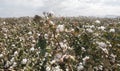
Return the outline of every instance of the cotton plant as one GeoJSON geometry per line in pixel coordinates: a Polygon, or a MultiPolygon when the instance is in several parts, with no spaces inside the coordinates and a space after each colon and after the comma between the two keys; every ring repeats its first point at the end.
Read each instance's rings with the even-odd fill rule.
{"type": "Polygon", "coordinates": [[[46,71],[44,70],[51,71],[79,71],[100,70],[120,70],[120,64],[119,60],[120,56],[119,57],[120,52],[119,47],[119,29],[120,25],[118,24],[106,24],[109,22],[114,23],[110,21],[113,20],[117,20],[115,19],[111,19],[111,20],[104,18],[106,19],[88,18],[60,18],[56,18],[52,17],[53,13],[45,13],[44,16],[38,19],[38,22],[36,22],[32,19],[36,19],[35,17],[33,18],[24,18],[26,17],[20,18],[14,18],[5,20],[5,18],[0,26],[1,29],[0,34],[0,48],[1,46],[0,50],[0,69],[5,70],[17,70],[21,71],[25,70],[27,71],[31,70],[35,70],[46,71]],[[16,21],[13,20],[16,19],[16,21]],[[4,24],[2,23],[5,22],[4,24]]]}

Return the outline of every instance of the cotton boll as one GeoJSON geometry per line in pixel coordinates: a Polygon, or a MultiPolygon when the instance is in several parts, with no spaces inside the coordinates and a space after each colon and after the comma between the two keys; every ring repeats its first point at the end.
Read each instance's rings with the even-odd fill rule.
{"type": "Polygon", "coordinates": [[[85,56],[82,60],[83,60],[83,65],[85,65],[87,60],[91,59],[90,58],[89,56],[85,56]]]}
{"type": "Polygon", "coordinates": [[[30,51],[34,51],[35,50],[33,46],[32,48],[31,46],[30,51]]]}
{"type": "Polygon", "coordinates": [[[104,26],[100,26],[99,28],[98,26],[98,29],[104,31],[106,28],[104,26]]]}
{"type": "Polygon", "coordinates": [[[46,68],[46,71],[50,71],[51,69],[48,65],[46,68]]]}
{"type": "Polygon", "coordinates": [[[53,60],[49,63],[53,64],[56,63],[56,60],[53,60]]]}
{"type": "Polygon", "coordinates": [[[55,71],[62,71],[59,66],[56,66],[54,70],[55,71]]]}
{"type": "Polygon", "coordinates": [[[100,65],[97,67],[101,70],[103,70],[103,66],[101,65],[100,65]]]}
{"type": "Polygon", "coordinates": [[[81,71],[85,68],[84,67],[83,65],[79,65],[77,68],[77,71],[81,71]]]}
{"type": "Polygon", "coordinates": [[[35,43],[37,41],[33,39],[32,42],[35,43]]]}
{"type": "Polygon", "coordinates": [[[10,45],[13,47],[15,47],[15,44],[10,45]]]}
{"type": "Polygon", "coordinates": [[[93,33],[93,30],[89,28],[85,30],[88,31],[86,32],[93,33]]]}
{"type": "Polygon", "coordinates": [[[14,54],[14,56],[18,55],[18,51],[15,51],[14,54]]]}
{"type": "Polygon", "coordinates": [[[102,23],[98,20],[96,20],[95,23],[99,24],[102,23]]]}
{"type": "Polygon", "coordinates": [[[14,56],[13,58],[11,58],[10,62],[14,62],[15,60],[14,56]]]}
{"type": "Polygon", "coordinates": [[[96,42],[100,48],[101,46],[103,48],[108,46],[103,42],[96,42]]]}
{"type": "Polygon", "coordinates": [[[64,25],[58,25],[56,31],[57,32],[63,32],[64,30],[64,25]]]}
{"type": "Polygon", "coordinates": [[[96,26],[93,25],[89,26],[89,28],[96,28],[94,27],[96,26]]]}
{"type": "Polygon", "coordinates": [[[83,58],[83,62],[84,60],[85,62],[91,58],[88,56],[87,56],[83,58]]]}
{"type": "Polygon", "coordinates": [[[12,66],[15,67],[17,66],[17,63],[15,61],[12,66]]]}
{"type": "Polygon", "coordinates": [[[115,60],[116,56],[117,55],[112,54],[110,55],[112,58],[112,62],[115,62],[116,58],[115,60]]]}
{"type": "Polygon", "coordinates": [[[82,71],[84,69],[84,65],[83,67],[82,63],[79,63],[79,66],[77,67],[77,71],[82,71]]]}
{"type": "Polygon", "coordinates": [[[21,61],[22,64],[26,64],[28,60],[26,58],[21,61]]]}
{"type": "Polygon", "coordinates": [[[102,42],[95,42],[97,43],[99,48],[100,48],[107,54],[108,54],[108,50],[106,49],[107,45],[106,43],[102,42]]]}
{"type": "Polygon", "coordinates": [[[85,51],[87,50],[83,47],[81,47],[82,52],[83,51],[85,51]]]}
{"type": "Polygon", "coordinates": [[[3,54],[0,54],[0,58],[4,57],[3,56],[3,54]]]}
{"type": "Polygon", "coordinates": [[[55,23],[54,22],[50,20],[49,22],[51,25],[55,25],[55,23]]]}
{"type": "Polygon", "coordinates": [[[28,32],[29,35],[33,35],[32,34],[31,30],[30,32],[28,32]]]}
{"type": "Polygon", "coordinates": [[[45,39],[48,39],[48,34],[44,34],[45,39]]]}
{"type": "Polygon", "coordinates": [[[115,31],[115,29],[111,29],[108,31],[114,33],[115,31]]]}
{"type": "Polygon", "coordinates": [[[42,34],[38,33],[37,32],[37,36],[40,36],[42,34]]]}
{"type": "Polygon", "coordinates": [[[5,20],[3,23],[4,24],[6,24],[5,20]]]}
{"type": "Polygon", "coordinates": [[[108,50],[105,48],[101,48],[104,52],[104,53],[108,54],[108,50]]]}
{"type": "Polygon", "coordinates": [[[67,46],[68,45],[62,42],[59,43],[62,48],[66,48],[67,46]]]}

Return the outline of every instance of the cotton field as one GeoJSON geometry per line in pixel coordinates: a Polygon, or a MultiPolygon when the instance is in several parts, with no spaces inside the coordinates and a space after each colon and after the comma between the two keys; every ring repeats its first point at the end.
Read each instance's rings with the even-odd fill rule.
{"type": "Polygon", "coordinates": [[[37,15],[33,18],[29,17],[11,18],[0,18],[0,71],[120,71],[120,18],[104,18],[84,17],[53,17],[52,14],[46,13],[43,14],[45,15],[41,17],[37,15]]]}

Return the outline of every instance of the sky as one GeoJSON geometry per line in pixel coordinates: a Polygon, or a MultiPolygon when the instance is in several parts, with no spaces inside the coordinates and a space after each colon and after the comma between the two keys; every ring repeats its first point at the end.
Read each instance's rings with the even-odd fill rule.
{"type": "Polygon", "coordinates": [[[52,11],[57,15],[55,16],[100,16],[113,15],[120,16],[120,0],[0,0],[0,17],[14,17],[29,16],[33,16],[37,14],[38,15],[42,15],[43,12],[47,12],[52,11]]]}

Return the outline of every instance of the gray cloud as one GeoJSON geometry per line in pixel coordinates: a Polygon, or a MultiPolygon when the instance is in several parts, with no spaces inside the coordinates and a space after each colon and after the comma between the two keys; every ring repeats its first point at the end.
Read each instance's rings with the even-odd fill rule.
{"type": "Polygon", "coordinates": [[[96,16],[113,15],[120,15],[120,1],[118,0],[98,0],[100,1],[96,0],[0,0],[0,16],[3,17],[21,16],[32,16],[36,14],[40,14],[41,15],[43,11],[51,11],[51,10],[55,12],[56,14],[56,15],[73,16],[77,16],[81,15],[88,16],[96,16]]]}

